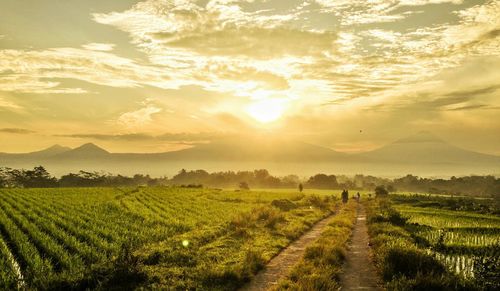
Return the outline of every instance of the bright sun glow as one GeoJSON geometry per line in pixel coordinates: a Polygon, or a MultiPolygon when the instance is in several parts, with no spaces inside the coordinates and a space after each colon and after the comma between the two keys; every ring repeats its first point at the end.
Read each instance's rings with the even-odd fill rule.
{"type": "Polygon", "coordinates": [[[269,123],[278,120],[282,115],[284,111],[285,107],[284,100],[276,99],[267,99],[263,100],[259,100],[252,104],[247,107],[248,114],[256,120],[262,123],[269,123]]]}

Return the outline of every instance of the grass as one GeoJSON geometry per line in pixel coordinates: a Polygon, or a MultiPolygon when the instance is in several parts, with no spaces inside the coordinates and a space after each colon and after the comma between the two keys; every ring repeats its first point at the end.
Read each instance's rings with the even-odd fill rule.
{"type": "Polygon", "coordinates": [[[0,189],[0,289],[12,289],[18,282],[9,253],[19,265],[28,289],[52,290],[57,289],[102,289],[117,288],[233,290],[246,282],[284,247],[307,230],[317,221],[329,214],[335,201],[327,196],[315,196],[293,192],[235,191],[158,187],[144,188],[127,188],[0,189]]]}
{"type": "Polygon", "coordinates": [[[472,211],[448,210],[429,206],[421,207],[410,206],[417,203],[413,197],[408,197],[406,201],[399,196],[395,199],[398,204],[393,204],[389,199],[366,201],[367,208],[369,232],[374,250],[376,265],[384,280],[388,290],[494,290],[499,287],[498,283],[499,273],[499,259],[500,255],[498,245],[500,234],[499,218],[495,216],[482,214],[472,211]]]}
{"type": "Polygon", "coordinates": [[[338,290],[340,287],[339,282],[339,278],[346,253],[347,243],[351,234],[353,225],[355,221],[357,204],[355,201],[351,200],[347,205],[341,208],[339,212],[327,226],[319,238],[311,245],[306,248],[305,255],[298,264],[294,266],[287,278],[280,281],[276,290],[338,290]]]}

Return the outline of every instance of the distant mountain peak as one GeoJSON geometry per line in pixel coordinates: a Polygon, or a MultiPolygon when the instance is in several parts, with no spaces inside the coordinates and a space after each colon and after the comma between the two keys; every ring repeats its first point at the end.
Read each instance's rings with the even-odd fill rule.
{"type": "Polygon", "coordinates": [[[54,155],[66,152],[71,150],[71,148],[59,145],[60,144],[56,144],[54,145],[49,147],[45,149],[37,151],[31,153],[29,154],[42,155],[54,155]]]}
{"type": "Polygon", "coordinates": [[[71,148],[69,147],[63,146],[59,144],[56,144],[50,147],[45,149],[46,151],[49,150],[71,150],[71,148]]]}
{"type": "Polygon", "coordinates": [[[445,143],[445,141],[444,141],[432,133],[427,131],[421,131],[413,135],[398,140],[393,143],[445,143]]]}
{"type": "Polygon", "coordinates": [[[81,145],[82,146],[76,148],[71,151],[73,153],[79,153],[98,154],[108,154],[109,152],[102,148],[92,143],[88,143],[81,145]]]}

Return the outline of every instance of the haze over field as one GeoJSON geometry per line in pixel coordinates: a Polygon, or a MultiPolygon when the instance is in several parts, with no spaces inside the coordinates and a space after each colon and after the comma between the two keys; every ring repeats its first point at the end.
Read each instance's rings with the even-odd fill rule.
{"type": "Polygon", "coordinates": [[[396,141],[378,149],[357,154],[348,154],[300,141],[269,136],[239,136],[229,137],[183,150],[160,153],[111,153],[90,142],[73,149],[58,145],[39,151],[23,154],[10,154],[0,153],[0,160],[4,165],[16,168],[29,168],[42,164],[57,176],[83,169],[89,171],[107,171],[120,174],[131,175],[138,173],[146,173],[154,176],[173,175],[181,169],[204,169],[212,171],[244,170],[265,168],[278,175],[296,174],[306,176],[320,172],[350,174],[360,173],[389,176],[399,176],[410,173],[426,176],[443,176],[479,174],[500,174],[500,157],[465,150],[454,146],[428,133],[424,132],[396,141]]]}
{"type": "Polygon", "coordinates": [[[0,7],[0,152],[23,153],[51,149],[26,155],[0,154],[0,166],[30,166],[43,164],[58,175],[83,168],[127,173],[148,172],[154,175],[172,174],[181,168],[202,168],[213,170],[266,168],[277,173],[311,174],[319,171],[392,175],[411,173],[426,175],[498,174],[500,149],[500,1],[420,0],[335,1],[331,0],[178,0],[110,1],[2,0],[0,7]]]}

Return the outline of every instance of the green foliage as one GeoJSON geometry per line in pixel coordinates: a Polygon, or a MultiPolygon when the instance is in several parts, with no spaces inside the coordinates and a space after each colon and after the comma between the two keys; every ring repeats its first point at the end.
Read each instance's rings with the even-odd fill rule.
{"type": "Polygon", "coordinates": [[[305,185],[309,188],[320,189],[337,189],[339,186],[337,179],[335,175],[317,174],[315,175],[310,177],[305,185]]]}
{"type": "Polygon", "coordinates": [[[488,290],[494,290],[499,287],[500,277],[500,256],[479,256],[475,258],[474,265],[475,273],[476,277],[476,281],[483,289],[488,290]]]}
{"type": "Polygon", "coordinates": [[[241,265],[241,268],[239,272],[240,276],[244,278],[244,279],[248,279],[250,278],[259,271],[264,268],[266,261],[261,254],[254,250],[248,250],[245,254],[244,259],[241,265]]]}
{"type": "Polygon", "coordinates": [[[382,273],[385,280],[389,281],[395,277],[410,277],[415,275],[418,273],[428,276],[442,275],[445,271],[445,267],[434,258],[429,256],[424,252],[415,248],[409,248],[406,246],[398,247],[389,248],[384,255],[382,263],[383,269],[382,273]]]}
{"type": "Polygon", "coordinates": [[[296,204],[287,199],[280,199],[278,200],[273,200],[271,204],[273,206],[283,211],[289,211],[298,207],[296,204]]]}
{"type": "MultiPolygon", "coordinates": [[[[376,264],[384,279],[388,290],[492,290],[498,287],[498,274],[494,275],[496,270],[495,263],[491,263],[491,258],[498,258],[498,251],[494,247],[500,240],[499,231],[500,221],[495,217],[473,213],[444,210],[429,207],[421,208],[406,206],[400,206],[394,207],[388,199],[366,201],[368,212],[369,231],[374,251],[376,264]],[[485,256],[480,259],[470,259],[478,255],[485,256]],[[485,277],[481,276],[482,271],[485,277]]],[[[406,197],[411,204],[415,203],[415,197],[406,197]]],[[[397,196],[395,200],[399,203],[403,203],[404,199],[397,196]]]]}
{"type": "Polygon", "coordinates": [[[318,208],[325,210],[331,209],[330,208],[332,204],[335,200],[335,198],[331,196],[325,196],[321,197],[317,195],[311,195],[306,197],[305,204],[307,205],[311,205],[318,208]]]}
{"type": "Polygon", "coordinates": [[[451,197],[435,196],[416,194],[410,195],[392,195],[391,198],[394,202],[417,207],[422,207],[431,209],[436,208],[446,210],[460,211],[475,212],[485,214],[500,214],[500,204],[491,199],[464,197],[451,197]]]}
{"type": "Polygon", "coordinates": [[[384,197],[388,196],[389,193],[388,190],[385,189],[385,186],[381,185],[383,186],[378,186],[374,189],[376,197],[384,197]]]}

